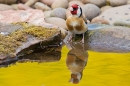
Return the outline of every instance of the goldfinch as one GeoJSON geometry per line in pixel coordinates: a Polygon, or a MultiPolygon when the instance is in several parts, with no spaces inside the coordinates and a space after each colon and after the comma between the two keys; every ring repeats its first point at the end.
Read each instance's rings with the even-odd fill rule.
{"type": "Polygon", "coordinates": [[[66,23],[68,30],[68,32],[72,34],[72,35],[69,39],[69,41],[71,41],[73,36],[73,35],[77,34],[83,34],[83,37],[81,41],[84,45],[84,34],[87,30],[88,29],[87,26],[86,22],[87,24],[87,19],[83,16],[82,9],[79,5],[75,4],[73,4],[68,10],[70,11],[71,15],[66,19],[66,23]]]}

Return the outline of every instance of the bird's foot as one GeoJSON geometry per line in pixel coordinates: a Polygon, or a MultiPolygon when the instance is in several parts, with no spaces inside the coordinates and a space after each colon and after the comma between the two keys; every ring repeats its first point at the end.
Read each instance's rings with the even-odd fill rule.
{"type": "Polygon", "coordinates": [[[83,38],[80,42],[80,43],[84,44],[84,40],[83,38]]]}
{"type": "Polygon", "coordinates": [[[67,43],[73,50],[74,48],[72,40],[68,40],[67,43]]]}
{"type": "Polygon", "coordinates": [[[83,38],[80,42],[82,46],[83,50],[85,50],[84,44],[84,40],[83,38]]]}

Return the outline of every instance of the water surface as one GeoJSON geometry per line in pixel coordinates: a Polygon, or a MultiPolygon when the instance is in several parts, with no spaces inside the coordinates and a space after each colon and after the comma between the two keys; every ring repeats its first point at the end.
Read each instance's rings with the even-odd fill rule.
{"type": "Polygon", "coordinates": [[[60,60],[61,61],[53,62],[40,63],[36,62],[18,63],[14,64],[16,65],[11,65],[8,67],[4,68],[0,68],[0,86],[130,86],[130,53],[124,54],[105,53],[100,53],[89,51],[88,50],[89,55],[87,65],[83,71],[83,75],[81,80],[79,84],[76,85],[69,82],[68,82],[70,78],[70,74],[71,74],[66,65],[66,60],[67,54],[69,50],[65,47],[63,47],[62,50],[62,56],[60,60]]]}

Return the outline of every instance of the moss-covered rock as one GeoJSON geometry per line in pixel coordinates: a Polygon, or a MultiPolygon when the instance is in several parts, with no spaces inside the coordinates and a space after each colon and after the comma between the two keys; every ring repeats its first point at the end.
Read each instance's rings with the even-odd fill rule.
{"type": "Polygon", "coordinates": [[[11,58],[16,57],[21,55],[25,55],[29,53],[31,52],[29,51],[34,51],[38,49],[38,48],[42,48],[46,46],[54,45],[58,45],[60,43],[61,39],[61,37],[60,30],[59,30],[55,28],[45,28],[41,26],[28,25],[27,23],[14,23],[9,26],[13,25],[12,26],[20,25],[23,28],[19,28],[14,30],[7,35],[4,35],[0,34],[0,60],[4,60],[8,58],[11,58]]]}

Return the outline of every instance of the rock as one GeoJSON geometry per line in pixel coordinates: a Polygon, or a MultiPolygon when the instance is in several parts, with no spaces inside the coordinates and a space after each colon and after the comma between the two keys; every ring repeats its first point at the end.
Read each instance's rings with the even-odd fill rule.
{"type": "Polygon", "coordinates": [[[64,19],[66,19],[66,9],[64,8],[56,8],[52,10],[50,16],[53,17],[58,17],[64,19]]]}
{"type": "Polygon", "coordinates": [[[127,3],[128,4],[130,4],[130,0],[128,0],[127,3]]]}
{"type": "Polygon", "coordinates": [[[20,22],[27,22],[31,24],[37,25],[38,26],[42,26],[50,28],[53,27],[54,29],[54,25],[46,23],[44,19],[45,17],[44,18],[44,13],[40,10],[35,9],[37,10],[28,9],[30,10],[16,10],[18,11],[12,10],[4,11],[0,11],[0,21],[1,23],[5,23],[20,22]],[[7,15],[10,14],[10,16],[7,15]]]}
{"type": "Polygon", "coordinates": [[[73,1],[83,1],[81,0],[68,0],[68,2],[73,1]]]}
{"type": "Polygon", "coordinates": [[[71,16],[71,14],[69,10],[67,8],[66,13],[66,18],[69,18],[67,17],[71,16]]]}
{"type": "Polygon", "coordinates": [[[40,0],[40,2],[43,2],[41,3],[48,5],[49,6],[53,5],[51,4],[56,0],[40,0]]]}
{"type": "Polygon", "coordinates": [[[20,4],[17,5],[18,9],[20,10],[24,10],[33,9],[30,7],[25,5],[20,3],[20,4]]]}
{"type": "MultiPolygon", "coordinates": [[[[16,25],[3,23],[0,23],[0,26],[3,28],[0,28],[0,33],[1,31],[0,36],[2,32],[7,33],[9,33],[6,35],[10,35],[8,34],[15,32],[17,30],[22,30],[24,28],[20,25],[16,25]]],[[[4,35],[3,33],[2,35],[4,35]]]]}
{"type": "Polygon", "coordinates": [[[15,10],[19,10],[18,5],[19,4],[11,4],[12,8],[15,10]]]}
{"type": "Polygon", "coordinates": [[[110,0],[106,0],[106,5],[109,6],[110,6],[110,0]]]}
{"type": "Polygon", "coordinates": [[[108,9],[100,14],[98,17],[103,18],[109,22],[110,24],[114,24],[115,22],[122,21],[128,21],[129,23],[130,19],[130,15],[129,17],[130,11],[130,5],[125,5],[123,6],[115,7],[108,9]],[[125,10],[124,11],[124,9],[125,9],[125,10]]]}
{"type": "Polygon", "coordinates": [[[5,36],[1,34],[0,35],[0,67],[3,64],[13,62],[19,59],[20,56],[23,56],[29,54],[38,50],[42,51],[41,50],[41,49],[45,51],[46,49],[50,51],[50,49],[57,46],[57,47],[59,46],[61,41],[61,37],[60,30],[55,28],[50,28],[48,29],[44,27],[40,26],[31,26],[25,23],[16,23],[14,24],[0,24],[1,28],[0,27],[0,31],[3,30],[7,32],[10,30],[10,35],[6,36],[5,36]]]}
{"type": "Polygon", "coordinates": [[[80,6],[81,6],[85,5],[80,1],[76,1],[78,0],[74,1],[70,1],[69,3],[69,6],[67,7],[73,6],[71,5],[76,4],[80,6]]]}
{"type": "Polygon", "coordinates": [[[31,7],[32,6],[38,1],[40,0],[28,0],[24,5],[31,7]]]}
{"type": "Polygon", "coordinates": [[[113,6],[117,6],[126,5],[127,4],[127,0],[110,0],[110,5],[113,6]]]}
{"type": "Polygon", "coordinates": [[[108,24],[110,23],[106,20],[102,18],[96,17],[92,19],[91,23],[104,24],[108,24]]]}
{"type": "Polygon", "coordinates": [[[66,25],[66,21],[63,19],[55,17],[51,17],[49,18],[45,18],[45,22],[56,25],[65,29],[67,29],[66,25]]]}
{"type": "MultiPolygon", "coordinates": [[[[85,34],[85,42],[84,46],[86,50],[89,50],[99,52],[106,52],[109,53],[107,52],[111,53],[109,52],[118,53],[126,53],[130,52],[130,33],[129,35],[130,31],[130,28],[124,27],[107,25],[97,24],[88,24],[88,30],[85,34]]],[[[75,39],[74,38],[72,44],[68,43],[67,42],[67,46],[71,46],[70,45],[72,46],[77,44],[78,46],[78,42],[81,46],[83,45],[79,42],[82,40],[82,35],[77,35],[76,34],[75,39]]],[[[66,43],[67,38],[66,40],[66,37],[64,41],[66,43]]],[[[65,36],[67,37],[69,35],[65,36]]]]}
{"type": "Polygon", "coordinates": [[[51,6],[52,9],[63,7],[61,8],[67,8],[68,6],[68,0],[55,0],[51,6]]]}
{"type": "Polygon", "coordinates": [[[81,1],[79,0],[68,0],[68,2],[73,1],[81,1]]]}
{"type": "Polygon", "coordinates": [[[34,6],[36,9],[39,9],[43,11],[48,11],[52,9],[48,6],[40,2],[36,2],[34,6]]]}
{"type": "Polygon", "coordinates": [[[86,18],[90,20],[99,15],[101,11],[100,11],[99,7],[95,6],[97,5],[89,4],[84,5],[82,8],[84,13],[86,17],[86,18]]]}
{"type": "Polygon", "coordinates": [[[25,3],[29,0],[19,0],[23,3],[25,3]]]}
{"type": "Polygon", "coordinates": [[[101,6],[101,10],[100,8],[101,12],[103,12],[108,9],[113,7],[111,6],[103,6],[102,8],[101,6]]]}
{"type": "Polygon", "coordinates": [[[105,0],[108,2],[110,2],[110,0],[105,0]]]}
{"type": "Polygon", "coordinates": [[[44,17],[45,19],[43,12],[40,10],[35,10],[29,9],[31,10],[16,10],[18,11],[12,10],[4,11],[0,11],[0,47],[0,65],[12,62],[17,61],[19,56],[29,54],[35,51],[36,50],[42,49],[45,51],[47,48],[47,51],[52,51],[52,48],[60,46],[61,39],[63,31],[64,30],[59,29],[58,26],[51,24],[45,22],[44,17]],[[13,23],[13,22],[25,22],[27,23],[13,23]],[[10,14],[10,16],[7,15],[10,14]],[[8,34],[5,34],[6,33],[8,34]]]}
{"type": "Polygon", "coordinates": [[[84,4],[85,2],[85,4],[89,3],[93,4],[99,7],[101,7],[105,5],[106,4],[106,0],[82,0],[84,4]]]}
{"type": "Polygon", "coordinates": [[[113,26],[103,26],[105,27],[101,29],[99,26],[99,30],[98,28],[97,30],[95,26],[95,31],[89,32],[88,30],[89,35],[88,33],[89,36],[88,43],[89,48],[88,49],[100,52],[114,52],[119,53],[123,52],[121,53],[125,52],[123,53],[128,52],[130,52],[130,45],[129,47],[130,41],[130,37],[129,32],[130,34],[130,28],[125,27],[113,26]]]}
{"type": "Polygon", "coordinates": [[[13,7],[9,5],[4,4],[0,4],[0,11],[9,10],[13,10],[13,7]]]}
{"type": "Polygon", "coordinates": [[[44,11],[44,14],[45,18],[50,17],[51,17],[51,14],[52,10],[48,11],[44,11]]]}
{"type": "Polygon", "coordinates": [[[0,0],[0,3],[7,4],[14,4],[18,1],[16,0],[0,0]]]}
{"type": "Polygon", "coordinates": [[[39,26],[43,26],[48,28],[52,28],[50,27],[55,28],[57,27],[54,27],[54,25],[46,23],[44,19],[45,17],[44,18],[44,13],[40,10],[35,9],[37,10],[28,9],[30,10],[16,10],[18,11],[12,10],[4,11],[0,11],[0,21],[1,23],[5,23],[20,22],[27,22],[31,24],[33,24],[39,26]],[[10,16],[7,15],[10,14],[10,16]]]}
{"type": "Polygon", "coordinates": [[[66,21],[63,19],[55,17],[51,17],[49,18],[45,18],[45,22],[56,25],[56,26],[60,26],[58,28],[60,29],[62,34],[62,38],[66,38],[65,37],[67,34],[66,29],[67,31],[66,21]]]}
{"type": "Polygon", "coordinates": [[[117,26],[121,26],[130,27],[130,22],[129,21],[125,21],[121,20],[123,21],[117,21],[112,25],[117,26]]]}

